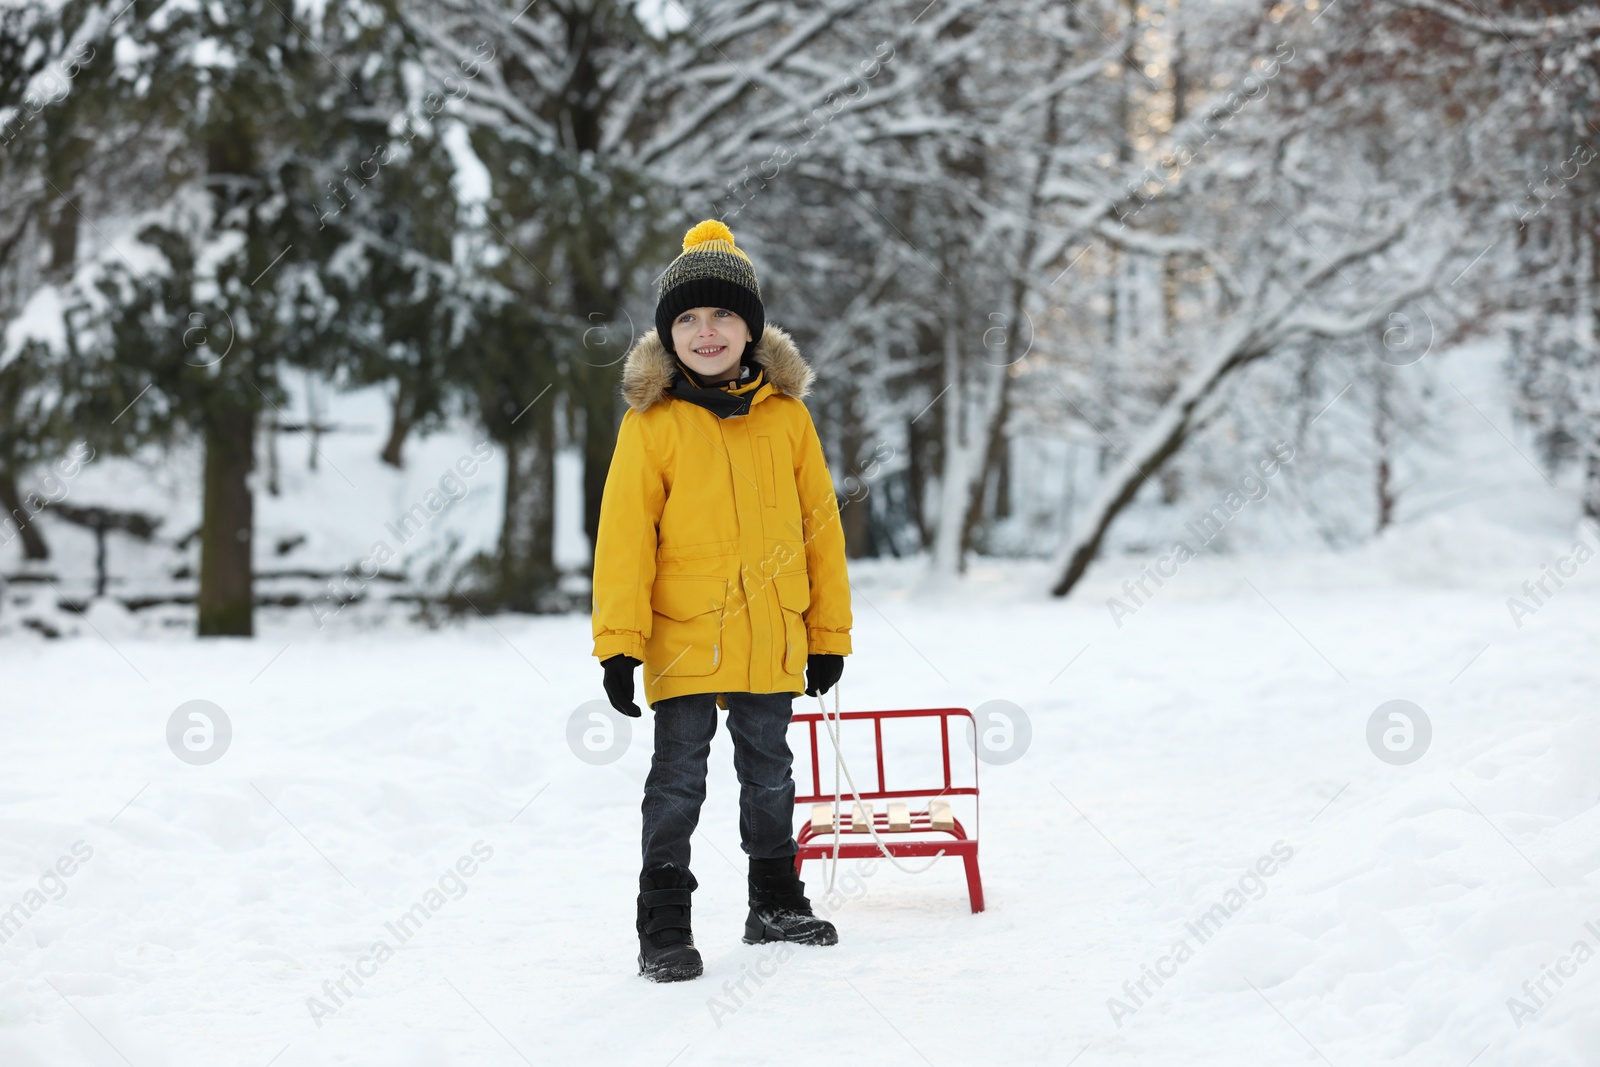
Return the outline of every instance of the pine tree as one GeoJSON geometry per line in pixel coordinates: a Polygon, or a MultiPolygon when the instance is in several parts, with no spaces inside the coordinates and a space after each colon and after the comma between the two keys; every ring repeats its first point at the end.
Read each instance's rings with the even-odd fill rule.
{"type": "MultiPolygon", "coordinates": [[[[302,9],[263,0],[162,10],[159,18],[131,7],[109,31],[134,59],[117,84],[119,108],[162,134],[144,147],[166,182],[109,260],[92,296],[78,308],[77,359],[107,386],[81,406],[108,425],[119,406],[127,435],[147,440],[184,432],[199,437],[204,457],[197,630],[200,635],[247,635],[253,631],[253,480],[256,437],[264,410],[280,411],[287,398],[283,373],[294,366],[328,373],[357,358],[353,336],[371,287],[330,284],[350,234],[327,219],[366,199],[376,213],[379,191],[361,171],[374,152],[372,114],[397,115],[396,65],[406,43],[390,5],[347,0],[302,9]]],[[[330,477],[349,478],[330,463],[330,477]]]]}

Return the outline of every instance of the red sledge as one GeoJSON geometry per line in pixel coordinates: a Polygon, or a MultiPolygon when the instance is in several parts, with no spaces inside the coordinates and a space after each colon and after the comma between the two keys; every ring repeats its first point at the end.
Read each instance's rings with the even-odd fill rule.
{"type": "MultiPolygon", "coordinates": [[[[954,786],[951,771],[951,719],[964,719],[975,732],[975,722],[970,711],[958,708],[842,712],[837,716],[841,741],[844,737],[844,722],[872,720],[878,788],[859,792],[860,805],[847,789],[841,791],[840,824],[836,834],[862,833],[863,841],[838,843],[838,857],[851,859],[878,856],[885,850],[897,857],[959,856],[964,860],[971,910],[974,914],[984,909],[976,836],[969,837],[961,823],[951,813],[948,797],[972,795],[974,801],[975,827],[979,796],[977,770],[978,760],[974,751],[972,786],[954,786]],[[883,736],[884,719],[938,718],[943,762],[943,785],[925,788],[889,789],[885,779],[883,736]],[[880,847],[866,829],[869,821],[878,834],[887,838],[880,847]],[[886,811],[876,811],[874,801],[889,801],[886,811]],[[893,840],[902,833],[919,835],[917,839],[893,840]],[[912,801],[927,803],[918,810],[912,810],[912,801]],[[928,836],[947,833],[951,840],[928,836]]],[[[797,874],[807,859],[821,859],[834,854],[834,843],[820,844],[813,840],[821,835],[836,836],[833,820],[833,792],[824,792],[821,782],[822,762],[819,756],[819,722],[824,736],[828,729],[822,712],[795,714],[791,722],[805,724],[809,732],[813,786],[812,794],[796,797],[796,805],[812,804],[812,816],[797,833],[798,852],[795,859],[797,874]]]]}

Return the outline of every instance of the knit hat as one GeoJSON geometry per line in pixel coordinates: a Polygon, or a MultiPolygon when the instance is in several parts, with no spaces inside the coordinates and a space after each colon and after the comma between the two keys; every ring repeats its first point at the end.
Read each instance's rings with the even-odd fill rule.
{"type": "Polygon", "coordinates": [[[684,311],[698,307],[716,307],[734,312],[745,320],[751,335],[741,362],[746,362],[764,332],[764,311],[754,267],[744,252],[735,246],[733,234],[723,222],[714,219],[700,222],[685,234],[682,253],[663,272],[660,282],[655,318],[658,335],[663,346],[676,356],[672,339],[672,324],[684,311]]]}

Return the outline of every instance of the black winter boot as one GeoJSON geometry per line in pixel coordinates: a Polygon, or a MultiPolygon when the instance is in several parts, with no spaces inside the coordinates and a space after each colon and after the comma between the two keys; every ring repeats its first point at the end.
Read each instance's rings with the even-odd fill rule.
{"type": "Polygon", "coordinates": [[[777,859],[749,859],[750,910],[742,940],[747,944],[781,941],[818,945],[834,945],[838,940],[836,929],[831,923],[815,916],[804,892],[804,883],[799,879],[791,856],[777,859]]]}
{"type": "Polygon", "coordinates": [[[703,972],[702,959],[694,945],[690,926],[691,892],[699,886],[689,869],[669,863],[645,871],[641,874],[636,925],[640,942],[639,962],[641,975],[656,982],[678,981],[699,977],[703,972]]]}

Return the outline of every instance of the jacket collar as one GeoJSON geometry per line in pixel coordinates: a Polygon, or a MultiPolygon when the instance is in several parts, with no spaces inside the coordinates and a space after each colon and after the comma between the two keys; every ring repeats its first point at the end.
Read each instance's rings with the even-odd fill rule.
{"type": "Polygon", "coordinates": [[[655,329],[649,330],[636,341],[624,361],[622,395],[631,408],[640,413],[673,395],[700,404],[700,399],[684,392],[712,394],[710,408],[721,417],[746,413],[753,404],[773,392],[798,398],[808,395],[816,373],[800,354],[790,335],[768,321],[750,358],[765,378],[762,386],[741,395],[716,387],[703,389],[688,381],[674,356],[663,345],[655,329]],[[722,412],[731,405],[739,405],[743,410],[722,412]]]}
{"type": "Polygon", "coordinates": [[[695,385],[693,376],[680,366],[674,366],[674,376],[668,390],[670,395],[705,408],[724,419],[748,414],[752,405],[773,391],[764,381],[764,368],[757,368],[752,377],[737,385],[730,383],[712,386],[695,385]]]}

